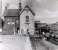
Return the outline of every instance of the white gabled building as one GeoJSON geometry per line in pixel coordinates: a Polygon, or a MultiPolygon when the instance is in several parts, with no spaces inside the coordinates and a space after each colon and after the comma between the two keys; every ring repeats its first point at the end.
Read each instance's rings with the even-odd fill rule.
{"type": "Polygon", "coordinates": [[[21,12],[20,19],[20,33],[22,34],[26,34],[30,33],[32,36],[34,33],[34,18],[35,14],[32,10],[27,4],[21,12]]]}

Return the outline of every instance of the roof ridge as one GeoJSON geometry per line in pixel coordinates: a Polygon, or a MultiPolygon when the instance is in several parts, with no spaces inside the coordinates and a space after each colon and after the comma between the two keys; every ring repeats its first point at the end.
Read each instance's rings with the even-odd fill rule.
{"type": "Polygon", "coordinates": [[[25,9],[26,11],[26,8],[30,8],[28,10],[30,10],[35,17],[35,14],[33,10],[32,11],[31,7],[29,7],[27,4],[21,11],[20,16],[25,9]]]}

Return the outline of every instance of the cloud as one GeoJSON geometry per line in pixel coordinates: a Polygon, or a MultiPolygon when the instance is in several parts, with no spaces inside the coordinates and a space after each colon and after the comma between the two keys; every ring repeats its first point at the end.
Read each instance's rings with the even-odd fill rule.
{"type": "Polygon", "coordinates": [[[34,11],[36,12],[36,19],[38,19],[38,21],[40,17],[40,20],[45,22],[52,23],[58,21],[58,0],[37,0],[33,3],[34,7],[34,11]],[[37,15],[38,15],[38,16],[37,17],[37,15]]]}

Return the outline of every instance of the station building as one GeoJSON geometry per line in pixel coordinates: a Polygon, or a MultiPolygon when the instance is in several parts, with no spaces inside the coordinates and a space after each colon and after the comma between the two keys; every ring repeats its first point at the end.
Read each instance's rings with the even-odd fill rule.
{"type": "Polygon", "coordinates": [[[35,13],[34,12],[28,4],[26,4],[24,8],[22,8],[21,3],[20,1],[19,6],[19,8],[17,9],[8,9],[7,7],[5,8],[4,17],[5,21],[4,19],[5,23],[3,29],[3,33],[1,34],[7,34],[12,35],[15,34],[13,35],[18,34],[28,34],[29,33],[33,35],[34,33],[34,19],[35,13]]]}

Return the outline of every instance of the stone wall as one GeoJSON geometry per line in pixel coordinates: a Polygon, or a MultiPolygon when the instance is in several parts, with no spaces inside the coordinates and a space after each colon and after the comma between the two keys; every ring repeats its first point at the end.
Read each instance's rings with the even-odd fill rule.
{"type": "Polygon", "coordinates": [[[24,34],[27,34],[27,29],[29,29],[30,34],[34,34],[34,17],[30,11],[26,12],[28,11],[25,11],[21,14],[20,19],[20,33],[24,34]],[[29,16],[29,25],[27,24],[26,23],[26,16],[29,16]],[[24,33],[22,33],[22,32],[23,32],[24,33]]]}

